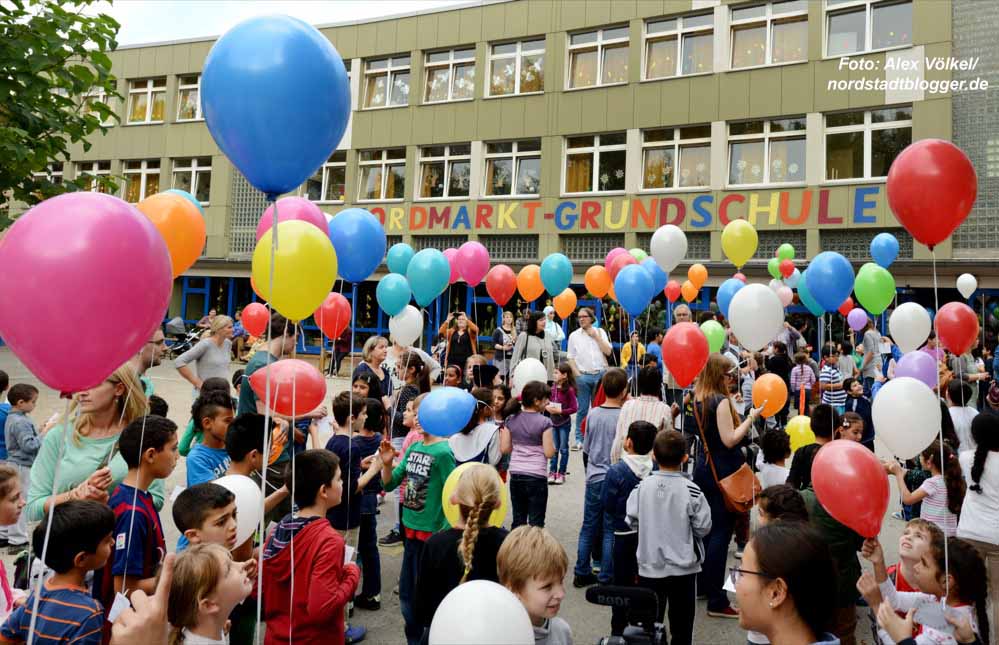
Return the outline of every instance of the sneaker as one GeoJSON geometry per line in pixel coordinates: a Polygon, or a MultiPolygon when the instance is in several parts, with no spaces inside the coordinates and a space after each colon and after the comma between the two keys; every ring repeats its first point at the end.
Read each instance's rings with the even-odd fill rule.
{"type": "Polygon", "coordinates": [[[377,541],[380,546],[393,546],[402,544],[403,540],[401,533],[397,530],[394,529],[377,541]]]}
{"type": "Polygon", "coordinates": [[[376,611],[380,610],[380,595],[376,595],[371,597],[359,596],[355,597],[353,603],[356,608],[368,611],[376,611]]]}
{"type": "Polygon", "coordinates": [[[901,511],[896,511],[891,514],[892,519],[901,520],[903,519],[903,515],[901,511]]]}
{"type": "Polygon", "coordinates": [[[739,618],[740,614],[738,609],[730,606],[720,610],[708,610],[707,615],[711,617],[735,619],[739,618]]]}
{"type": "Polygon", "coordinates": [[[344,641],[346,645],[349,645],[355,643],[359,643],[363,641],[366,635],[366,630],[363,626],[351,625],[347,625],[345,632],[345,637],[344,641]]]}
{"type": "Polygon", "coordinates": [[[597,584],[598,580],[596,575],[592,573],[581,575],[574,575],[573,582],[573,586],[576,588],[582,588],[597,584]]]}
{"type": "Polygon", "coordinates": [[[555,475],[555,482],[553,482],[557,485],[561,485],[564,484],[565,479],[563,474],[559,473],[555,475]]]}
{"type": "Polygon", "coordinates": [[[744,548],[746,547],[737,545],[736,551],[735,552],[734,557],[741,560],[743,558],[744,548]]]}
{"type": "Polygon", "coordinates": [[[580,451],[582,448],[581,444],[575,443],[570,447],[571,452],[572,451],[580,451]]]}
{"type": "Polygon", "coordinates": [[[557,482],[557,474],[552,472],[548,474],[547,481],[548,485],[556,484],[557,482]]]}

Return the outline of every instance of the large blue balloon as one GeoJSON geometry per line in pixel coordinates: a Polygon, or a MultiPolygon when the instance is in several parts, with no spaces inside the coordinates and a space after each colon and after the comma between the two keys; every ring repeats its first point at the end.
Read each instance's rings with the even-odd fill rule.
{"type": "Polygon", "coordinates": [[[734,278],[730,278],[724,282],[719,287],[716,298],[719,310],[727,319],[728,317],[728,310],[732,299],[737,292],[746,285],[741,280],[734,278]]]}
{"type": "Polygon", "coordinates": [[[817,303],[827,312],[836,311],[853,290],[854,280],[854,271],[849,261],[839,253],[827,251],[819,254],[811,261],[806,272],[807,289],[817,303]]]}
{"type": "Polygon", "coordinates": [[[205,214],[204,210],[200,202],[189,192],[178,189],[170,189],[164,192],[176,194],[184,198],[194,205],[195,205],[198,210],[203,218],[205,214]]]}
{"type": "Polygon", "coordinates": [[[800,300],[813,315],[817,316],[821,316],[826,312],[815,300],[810,292],[808,291],[806,278],[808,271],[802,273],[797,285],[797,292],[800,300]]]}
{"type": "Polygon", "coordinates": [[[415,254],[413,248],[408,244],[400,242],[393,245],[389,250],[386,257],[386,263],[390,272],[405,275],[409,264],[415,254]]]}
{"type": "Polygon", "coordinates": [[[351,109],[349,83],[343,60],[329,40],[315,28],[297,18],[269,15],[247,19],[229,30],[214,44],[205,61],[201,83],[201,98],[206,124],[217,145],[252,185],[272,199],[296,189],[326,161],[339,144],[347,125],[351,109]]]}
{"type": "Polygon", "coordinates": [[[649,273],[652,278],[654,287],[653,292],[654,294],[664,290],[668,280],[668,276],[666,272],[661,269],[654,259],[650,257],[641,262],[641,266],[649,273]]]}
{"type": "Polygon", "coordinates": [[[882,232],[875,236],[872,241],[870,247],[871,256],[878,265],[884,268],[889,267],[897,257],[899,252],[899,244],[894,235],[886,232],[882,232]]]}
{"type": "Polygon", "coordinates": [[[636,264],[626,266],[620,270],[614,281],[614,290],[618,300],[626,311],[633,316],[639,315],[649,304],[655,293],[653,281],[648,271],[636,264]]]}
{"type": "Polygon", "coordinates": [[[386,236],[384,228],[374,215],[362,208],[350,208],[339,212],[328,222],[328,233],[336,252],[339,274],[345,280],[351,282],[362,282],[372,275],[385,256],[386,236]]]}
{"type": "Polygon", "coordinates": [[[443,437],[447,437],[460,431],[467,425],[476,408],[476,399],[467,391],[454,387],[443,387],[434,390],[421,402],[418,413],[418,420],[423,430],[432,435],[443,437]]]}
{"type": "Polygon", "coordinates": [[[429,304],[448,287],[451,269],[449,262],[442,252],[436,249],[423,249],[414,255],[408,265],[406,275],[416,301],[422,308],[429,304]]]}
{"type": "Polygon", "coordinates": [[[395,273],[390,273],[381,278],[376,288],[376,299],[381,309],[389,316],[394,316],[401,312],[409,303],[412,296],[412,292],[406,277],[395,273]]]}
{"type": "Polygon", "coordinates": [[[542,283],[549,294],[553,296],[560,295],[571,283],[573,272],[571,261],[564,255],[560,253],[555,253],[547,256],[542,262],[540,268],[540,276],[542,283]]]}

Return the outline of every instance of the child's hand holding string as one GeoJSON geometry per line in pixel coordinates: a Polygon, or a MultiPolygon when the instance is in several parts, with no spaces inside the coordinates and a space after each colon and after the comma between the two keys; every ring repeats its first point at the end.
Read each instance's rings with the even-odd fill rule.
{"type": "Polygon", "coordinates": [[[912,638],[914,629],[914,610],[910,609],[907,613],[905,619],[899,616],[889,602],[883,601],[877,611],[877,623],[886,631],[893,641],[897,643],[906,639],[912,638]]]}

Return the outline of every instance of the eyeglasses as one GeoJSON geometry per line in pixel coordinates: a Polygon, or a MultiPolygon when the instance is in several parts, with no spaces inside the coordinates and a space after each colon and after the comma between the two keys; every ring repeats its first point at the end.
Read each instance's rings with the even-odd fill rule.
{"type": "Polygon", "coordinates": [[[776,579],[776,577],[762,572],[755,571],[751,571],[735,567],[729,567],[729,576],[733,585],[737,585],[739,580],[743,574],[755,575],[772,580],[776,579]]]}

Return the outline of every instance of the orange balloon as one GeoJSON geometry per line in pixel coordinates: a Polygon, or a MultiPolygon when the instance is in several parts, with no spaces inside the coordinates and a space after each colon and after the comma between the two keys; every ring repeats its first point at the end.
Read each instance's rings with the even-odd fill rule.
{"type": "Polygon", "coordinates": [[[787,386],[781,377],[773,373],[760,376],[754,383],[752,390],[753,407],[763,406],[762,416],[768,418],[773,416],[782,410],[787,400],[788,392],[787,386]]]}
{"type": "Polygon", "coordinates": [[[686,280],[681,287],[681,294],[686,302],[691,303],[695,301],[699,290],[690,280],[686,280]]]}
{"type": "Polygon", "coordinates": [[[706,267],[703,264],[697,263],[691,266],[688,270],[688,278],[698,291],[707,280],[708,274],[706,267]]]}
{"type": "Polygon", "coordinates": [[[137,208],[150,219],[165,241],[171,258],[173,276],[178,277],[191,267],[200,256],[206,243],[206,227],[204,219],[196,207],[185,198],[175,194],[165,193],[158,193],[147,198],[137,204],[137,208]]]}
{"type": "Polygon", "coordinates": [[[598,298],[604,298],[612,286],[612,282],[609,274],[605,267],[594,265],[587,270],[584,277],[584,285],[591,294],[598,298]]]}
{"type": "Polygon", "coordinates": [[[573,289],[567,288],[553,299],[553,304],[556,311],[560,318],[565,319],[569,317],[575,309],[577,305],[577,297],[573,289]]]}
{"type": "Polygon", "coordinates": [[[526,301],[530,302],[535,300],[542,295],[544,291],[544,287],[540,277],[540,267],[536,264],[530,264],[521,269],[517,277],[517,287],[520,294],[526,301]]]}

